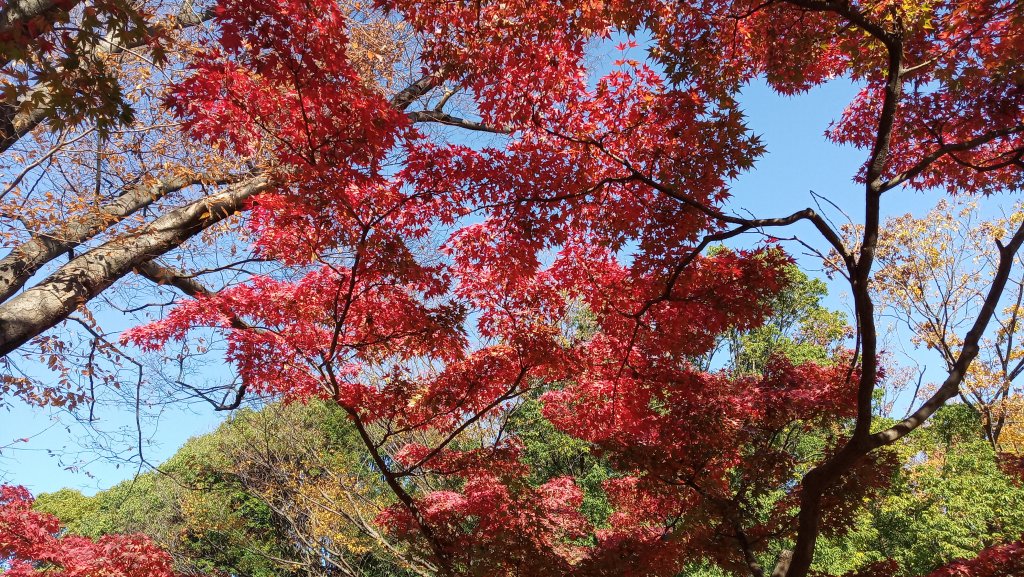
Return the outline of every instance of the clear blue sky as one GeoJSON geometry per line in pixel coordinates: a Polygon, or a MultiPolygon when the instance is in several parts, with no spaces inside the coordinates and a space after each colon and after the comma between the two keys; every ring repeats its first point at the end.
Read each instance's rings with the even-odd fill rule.
{"type": "MultiPolygon", "coordinates": [[[[742,100],[752,129],[763,137],[769,153],[759,161],[755,170],[735,182],[733,209],[745,208],[760,216],[780,216],[812,205],[810,189],[826,196],[838,204],[855,219],[861,218],[862,190],[850,180],[865,156],[863,151],[835,146],[824,139],[823,134],[830,121],[838,117],[855,92],[855,87],[844,81],[835,81],[806,95],[784,98],[774,94],[762,84],[755,84],[747,89],[742,100]]],[[[30,436],[28,442],[14,444],[0,451],[0,473],[6,481],[25,485],[35,492],[53,491],[62,487],[74,487],[90,493],[131,477],[137,470],[99,457],[91,450],[79,455],[81,440],[86,437],[82,425],[56,413],[18,406],[8,410],[0,409],[0,448],[15,439],[30,436]]],[[[159,462],[171,455],[188,437],[212,430],[224,415],[198,406],[166,408],[158,423],[147,423],[145,453],[150,462],[159,462]]],[[[885,214],[923,213],[933,206],[939,195],[896,190],[886,196],[885,214]]],[[[134,412],[105,406],[99,414],[107,431],[134,427],[134,412]]],[[[849,311],[841,285],[833,283],[829,306],[849,311]]],[[[794,231],[818,242],[817,233],[806,227],[794,231]]],[[[800,258],[806,268],[814,268],[813,260],[800,258]]],[[[796,255],[798,247],[790,247],[796,255]]]]}

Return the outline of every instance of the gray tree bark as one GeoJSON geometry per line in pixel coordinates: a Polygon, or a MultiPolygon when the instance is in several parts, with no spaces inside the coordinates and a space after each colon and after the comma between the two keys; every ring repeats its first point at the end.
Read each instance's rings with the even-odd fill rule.
{"type": "Polygon", "coordinates": [[[220,193],[211,195],[169,212],[131,233],[126,233],[75,258],[34,286],[0,305],[0,356],[8,354],[38,335],[61,322],[78,307],[96,296],[134,268],[177,247],[194,235],[240,210],[247,199],[271,186],[271,180],[263,175],[230,186],[220,193]]]}
{"type": "Polygon", "coordinates": [[[27,281],[47,263],[79,246],[101,232],[166,195],[198,182],[192,179],[173,179],[131,189],[112,201],[100,207],[97,212],[66,224],[60,228],[34,234],[31,239],[11,250],[0,262],[0,303],[4,302],[22,288],[27,281]]]}

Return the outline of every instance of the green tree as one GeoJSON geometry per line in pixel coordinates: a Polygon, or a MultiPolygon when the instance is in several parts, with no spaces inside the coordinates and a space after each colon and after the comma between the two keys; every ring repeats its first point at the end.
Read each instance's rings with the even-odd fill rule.
{"type": "MultiPolygon", "coordinates": [[[[784,275],[786,288],[764,303],[771,312],[765,324],[752,330],[731,329],[722,336],[716,349],[709,355],[699,361],[706,369],[724,363],[726,369],[742,374],[761,374],[772,355],[782,355],[796,364],[807,362],[829,364],[836,358],[836,354],[852,333],[844,312],[829,309],[823,302],[828,293],[825,281],[810,277],[793,264],[785,268],[784,275]]],[[[714,254],[728,249],[718,248],[710,252],[714,254]]]]}
{"type": "Polygon", "coordinates": [[[924,575],[956,559],[973,557],[987,547],[1018,539],[1024,532],[1024,488],[1000,470],[996,454],[985,437],[980,417],[965,404],[953,404],[940,409],[928,425],[896,446],[903,465],[887,490],[877,499],[865,504],[857,519],[855,528],[844,538],[827,540],[816,555],[816,564],[826,573],[838,575],[875,561],[891,559],[898,563],[901,575],[911,576],[924,575]]]}
{"type": "Polygon", "coordinates": [[[403,552],[389,545],[372,524],[375,514],[390,502],[382,499],[380,480],[354,450],[355,433],[339,408],[313,401],[307,404],[272,404],[258,411],[241,410],[212,433],[193,438],[157,471],[146,473],[89,498],[69,489],[39,496],[35,507],[60,517],[70,533],[93,537],[135,531],[149,535],[174,556],[177,570],[186,575],[241,575],[257,577],[292,575],[404,575],[416,562],[403,559],[403,552]]]}
{"type": "Polygon", "coordinates": [[[583,491],[584,498],[581,510],[596,526],[606,526],[611,509],[601,485],[614,474],[612,467],[597,455],[588,443],[558,431],[542,414],[542,404],[533,398],[524,402],[513,414],[509,420],[508,429],[522,440],[524,448],[524,461],[531,469],[530,482],[538,486],[556,477],[572,476],[583,491]]]}

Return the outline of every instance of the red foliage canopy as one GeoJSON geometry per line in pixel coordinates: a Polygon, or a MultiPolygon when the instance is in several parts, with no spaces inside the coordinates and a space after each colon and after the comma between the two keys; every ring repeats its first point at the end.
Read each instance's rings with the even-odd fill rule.
{"type": "MultiPolygon", "coordinates": [[[[864,377],[846,358],[831,366],[776,361],[758,378],[700,370],[694,363],[726,329],[757,327],[771,311],[765,303],[785,286],[781,270],[790,260],[774,244],[707,255],[705,247],[749,230],[793,221],[748,223],[722,214],[730,179],[750,167],[763,148],[746,129],[735,96],[742,84],[760,75],[781,93],[795,93],[842,75],[865,86],[828,136],[873,151],[860,176],[877,194],[900,185],[978,192],[1019,187],[1024,143],[1024,89],[1017,57],[1024,51],[1021,14],[1010,1],[945,0],[933,3],[718,0],[691,2],[388,1],[380,6],[409,23],[422,43],[426,83],[470,90],[481,128],[497,133],[491,146],[476,147],[425,133],[411,123],[403,102],[390,101],[347,62],[346,16],[332,0],[223,0],[217,10],[218,43],[199,56],[168,102],[195,138],[241,154],[270,151],[278,187],[255,202],[250,221],[260,254],[303,271],[287,278],[265,278],[185,303],[162,319],[124,335],[145,349],[158,349],[200,327],[224,331],[232,360],[249,390],[298,398],[331,398],[347,410],[400,503],[380,519],[395,532],[429,548],[443,570],[503,574],[672,574],[688,559],[713,557],[727,566],[747,565],[773,539],[792,536],[801,487],[793,482],[805,464],[773,443],[786,427],[818,427],[842,444],[841,424],[864,411],[862,396],[874,384],[875,368],[864,377]],[[622,473],[605,486],[616,510],[611,529],[596,530],[577,512],[581,494],[569,478],[529,487],[516,441],[496,433],[491,446],[467,451],[454,448],[456,438],[472,424],[484,423],[541,383],[557,383],[543,398],[545,415],[560,430],[593,443],[622,473]],[[611,70],[597,74],[586,64],[587,45],[642,28],[661,67],[628,59],[631,41],[611,70]],[[434,446],[411,445],[394,456],[383,455],[369,425],[394,434],[429,430],[434,446]],[[400,479],[425,472],[444,472],[463,481],[458,489],[411,496],[400,479]],[[745,516],[745,501],[775,490],[787,494],[764,518],[745,516]],[[566,331],[566,324],[580,308],[594,317],[588,331],[566,331]],[[591,533],[596,545],[578,544],[591,533]]],[[[856,501],[885,482],[884,456],[860,457],[820,495],[824,531],[841,531],[856,501]]]]}

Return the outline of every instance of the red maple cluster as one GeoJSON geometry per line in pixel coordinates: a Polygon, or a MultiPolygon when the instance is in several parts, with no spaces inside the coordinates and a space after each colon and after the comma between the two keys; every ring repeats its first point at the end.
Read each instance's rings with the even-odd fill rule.
{"type": "Polygon", "coordinates": [[[33,499],[25,488],[0,484],[0,566],[4,566],[3,575],[11,577],[38,577],[42,575],[57,577],[174,577],[170,556],[152,543],[148,537],[141,535],[108,535],[95,540],[77,536],[62,535],[63,530],[57,517],[32,510],[33,499]]]}

